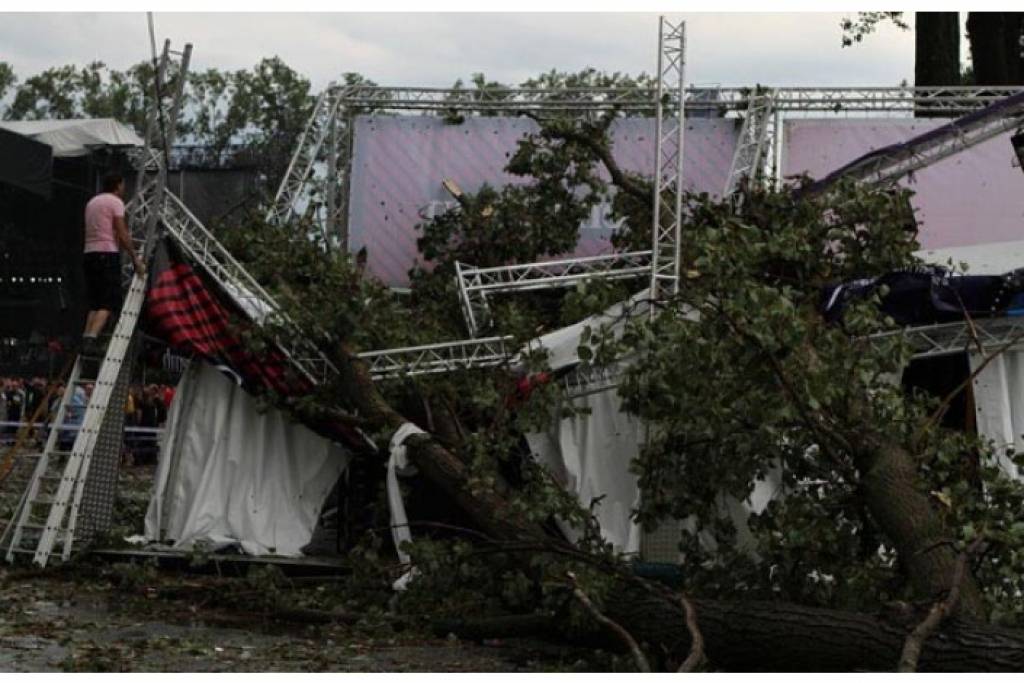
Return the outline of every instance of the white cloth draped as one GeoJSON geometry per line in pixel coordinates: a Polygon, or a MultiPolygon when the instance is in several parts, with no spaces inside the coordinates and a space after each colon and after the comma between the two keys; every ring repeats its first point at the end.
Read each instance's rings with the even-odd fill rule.
{"type": "Polygon", "coordinates": [[[261,410],[256,400],[207,363],[193,362],[183,377],[170,410],[161,448],[153,493],[145,520],[146,540],[172,543],[175,549],[191,549],[198,541],[219,546],[237,542],[246,553],[298,556],[311,538],[324,502],[348,463],[350,455],[340,446],[320,436],[274,409],[261,410]]]}

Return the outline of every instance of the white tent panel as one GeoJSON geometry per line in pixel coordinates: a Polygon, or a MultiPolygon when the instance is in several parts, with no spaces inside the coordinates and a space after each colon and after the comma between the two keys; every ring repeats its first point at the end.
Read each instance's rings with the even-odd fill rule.
{"type": "MultiPolygon", "coordinates": [[[[641,528],[632,520],[632,511],[639,505],[639,489],[636,476],[629,471],[631,462],[638,454],[641,442],[641,433],[638,421],[623,411],[616,391],[608,390],[578,398],[573,401],[575,406],[588,408],[590,413],[567,419],[555,420],[550,429],[544,432],[527,434],[526,438],[535,456],[567,490],[575,494],[584,506],[588,506],[597,498],[603,496],[594,511],[604,537],[618,552],[637,553],[640,549],[641,528]]],[[[575,538],[575,530],[564,528],[571,538],[575,538]]]]}
{"type": "Polygon", "coordinates": [[[249,554],[301,555],[301,548],[310,541],[325,499],[348,463],[350,455],[339,446],[323,438],[274,409],[261,410],[256,400],[210,365],[194,362],[182,379],[169,414],[152,496],[145,520],[146,540],[172,542],[175,549],[191,549],[198,541],[215,545],[237,543],[249,554]]]}
{"type": "Polygon", "coordinates": [[[111,146],[141,147],[145,143],[134,131],[112,118],[88,119],[33,120],[25,121],[0,121],[0,127],[31,138],[50,146],[54,157],[72,157],[86,155],[96,148],[111,146]]]}
{"type": "Polygon", "coordinates": [[[951,260],[954,267],[959,268],[961,263],[967,265],[967,275],[1001,275],[1024,266],[1024,241],[1007,241],[994,243],[920,251],[914,254],[928,263],[943,266],[947,266],[951,260]]]}
{"type": "MultiPolygon", "coordinates": [[[[997,449],[996,462],[1005,475],[1018,480],[1024,479],[1006,453],[1011,450],[1019,453],[1024,447],[1024,351],[1011,350],[1004,352],[992,360],[978,373],[973,382],[974,401],[976,406],[978,434],[994,443],[997,449]]],[[[977,353],[969,354],[971,371],[975,372],[985,358],[977,353]]]]}

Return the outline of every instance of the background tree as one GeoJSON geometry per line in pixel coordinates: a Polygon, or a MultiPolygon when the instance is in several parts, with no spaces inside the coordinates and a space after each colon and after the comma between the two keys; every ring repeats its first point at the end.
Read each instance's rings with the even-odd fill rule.
{"type": "MultiPolygon", "coordinates": [[[[971,65],[969,72],[973,85],[1024,85],[1024,46],[1021,42],[1024,29],[1021,12],[969,12],[967,20],[967,33],[970,43],[971,65]]],[[[920,85],[955,85],[960,83],[959,27],[959,13],[915,13],[915,84],[920,85]],[[952,64],[958,65],[955,79],[951,68],[952,64]]],[[[901,29],[909,29],[902,12],[861,12],[854,18],[845,18],[841,23],[844,47],[860,42],[881,23],[891,21],[901,29]]]]}
{"type": "Polygon", "coordinates": [[[4,101],[8,93],[17,82],[17,78],[12,67],[9,63],[0,61],[0,118],[7,118],[6,114],[8,108],[4,101]]]}

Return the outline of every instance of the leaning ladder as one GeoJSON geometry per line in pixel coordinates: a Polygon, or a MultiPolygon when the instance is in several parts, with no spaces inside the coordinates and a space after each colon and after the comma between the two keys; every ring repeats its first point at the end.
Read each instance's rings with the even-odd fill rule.
{"type": "MultiPolygon", "coordinates": [[[[88,378],[84,367],[95,364],[79,356],[75,362],[44,449],[38,460],[11,523],[0,540],[0,549],[6,548],[5,558],[10,562],[19,554],[31,555],[35,564],[45,567],[57,543],[62,544],[61,555],[66,561],[70,556],[90,469],[117,386],[130,365],[130,350],[146,293],[146,275],[134,273],[114,330],[95,378],[88,378]],[[69,407],[79,389],[94,382],[94,390],[89,399],[71,450],[62,452],[58,436],[64,427],[69,407]]],[[[133,229],[133,240],[145,260],[152,253],[159,213],[154,215],[148,195],[160,196],[165,192],[166,170],[160,166],[155,182],[144,182],[127,209],[128,220],[133,229]]],[[[191,45],[187,44],[182,53],[178,80],[164,141],[165,149],[171,146],[183,95],[183,88],[191,53],[191,45]]],[[[143,180],[142,167],[157,158],[147,152],[156,117],[155,108],[150,113],[147,129],[146,151],[140,161],[139,181],[143,180]]],[[[158,81],[164,75],[170,53],[168,41],[158,71],[158,81]]]]}

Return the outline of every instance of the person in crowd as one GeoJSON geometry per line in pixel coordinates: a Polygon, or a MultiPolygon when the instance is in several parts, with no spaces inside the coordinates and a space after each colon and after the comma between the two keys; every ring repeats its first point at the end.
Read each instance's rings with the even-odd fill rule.
{"type": "Polygon", "coordinates": [[[7,385],[4,393],[5,401],[5,411],[4,418],[9,424],[3,429],[6,434],[13,435],[18,431],[18,424],[23,418],[26,399],[24,384],[23,380],[19,378],[7,379],[7,385]]]}
{"type": "Polygon", "coordinates": [[[139,417],[141,397],[140,390],[136,384],[129,387],[124,409],[124,462],[130,466],[136,462],[135,454],[138,449],[140,439],[138,434],[132,430],[140,425],[139,417]]]}
{"type": "Polygon", "coordinates": [[[175,392],[175,388],[170,385],[164,385],[162,392],[162,397],[165,409],[165,410],[169,412],[174,396],[175,392]]]}
{"type": "MultiPolygon", "coordinates": [[[[70,402],[67,406],[63,426],[71,426],[80,427],[84,420],[86,409],[94,387],[92,383],[75,386],[70,402]]],[[[77,436],[78,429],[63,429],[59,435],[59,442],[62,450],[70,450],[77,436]]]]}
{"type": "MultiPolygon", "coordinates": [[[[139,408],[139,426],[150,431],[160,426],[162,403],[155,384],[148,384],[142,391],[142,398],[139,408]]],[[[135,463],[140,464],[149,463],[155,461],[157,452],[156,441],[153,434],[148,431],[140,434],[135,463]]]]}

